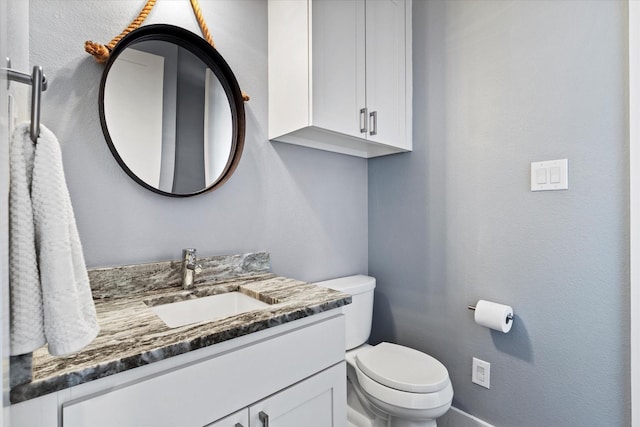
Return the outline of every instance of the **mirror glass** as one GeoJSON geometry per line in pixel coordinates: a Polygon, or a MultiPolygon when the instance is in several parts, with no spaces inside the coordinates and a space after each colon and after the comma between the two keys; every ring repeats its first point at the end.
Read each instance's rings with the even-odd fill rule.
{"type": "Polygon", "coordinates": [[[244,107],[241,92],[230,68],[216,50],[200,37],[182,28],[166,25],[150,25],[135,30],[120,41],[111,54],[101,82],[100,95],[100,118],[107,142],[117,161],[136,182],[157,193],[180,197],[203,193],[224,183],[235,169],[241,155],[244,141],[244,107]]]}

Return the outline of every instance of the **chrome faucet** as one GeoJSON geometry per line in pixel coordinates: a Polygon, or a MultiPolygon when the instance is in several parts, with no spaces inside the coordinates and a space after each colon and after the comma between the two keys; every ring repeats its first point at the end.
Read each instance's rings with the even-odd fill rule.
{"type": "Polygon", "coordinates": [[[194,285],[194,279],[195,275],[201,272],[202,268],[200,264],[196,264],[196,249],[192,248],[182,250],[183,254],[182,271],[183,275],[182,286],[185,289],[191,289],[194,285]]]}

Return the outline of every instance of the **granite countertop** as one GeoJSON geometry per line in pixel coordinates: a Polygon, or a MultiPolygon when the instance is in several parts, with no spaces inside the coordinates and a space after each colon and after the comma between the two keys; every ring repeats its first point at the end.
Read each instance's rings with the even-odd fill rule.
{"type": "Polygon", "coordinates": [[[32,378],[30,382],[13,386],[11,390],[11,402],[16,403],[178,355],[349,304],[352,300],[349,295],[296,280],[278,276],[270,272],[269,254],[258,253],[223,257],[213,257],[199,260],[203,265],[203,272],[197,276],[195,289],[183,290],[180,286],[180,263],[176,261],[111,268],[90,270],[90,278],[101,331],[96,339],[82,351],[66,357],[51,357],[44,346],[33,353],[32,378]],[[203,322],[170,329],[152,310],[151,306],[223,293],[237,290],[271,305],[265,308],[208,322],[203,322]]]}

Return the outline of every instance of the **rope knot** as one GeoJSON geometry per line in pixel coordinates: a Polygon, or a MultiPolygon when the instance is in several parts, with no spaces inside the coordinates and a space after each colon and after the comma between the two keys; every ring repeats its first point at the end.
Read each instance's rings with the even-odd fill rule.
{"type": "Polygon", "coordinates": [[[105,46],[99,43],[91,41],[85,41],[85,51],[93,56],[98,63],[105,63],[108,59],[110,54],[110,50],[105,46]]]}

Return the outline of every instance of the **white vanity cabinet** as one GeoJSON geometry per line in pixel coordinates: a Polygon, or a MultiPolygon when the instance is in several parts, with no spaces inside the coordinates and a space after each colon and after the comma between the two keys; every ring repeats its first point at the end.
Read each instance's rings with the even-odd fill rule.
{"type": "Polygon", "coordinates": [[[269,41],[269,139],[290,143],[367,158],[412,150],[411,0],[269,0],[268,23],[269,41]]]}
{"type": "Polygon", "coordinates": [[[346,374],[344,358],[344,318],[339,309],[325,312],[247,335],[37,398],[11,406],[11,425],[37,427],[175,427],[239,427],[263,427],[259,412],[269,415],[270,426],[346,427],[346,374]]]}

